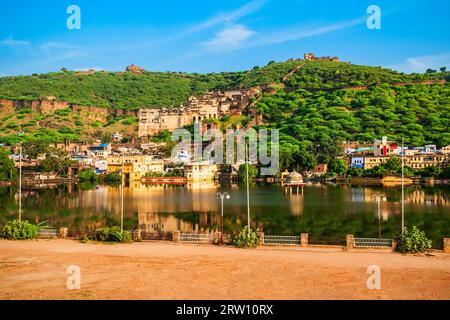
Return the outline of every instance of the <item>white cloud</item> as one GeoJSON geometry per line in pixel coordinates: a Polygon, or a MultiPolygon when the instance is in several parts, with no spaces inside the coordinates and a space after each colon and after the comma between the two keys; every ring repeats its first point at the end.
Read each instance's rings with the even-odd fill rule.
{"type": "Polygon", "coordinates": [[[361,17],[355,19],[346,21],[339,23],[314,28],[310,28],[306,29],[304,26],[290,27],[289,29],[279,30],[271,33],[265,34],[260,37],[247,45],[252,46],[260,46],[276,44],[291,41],[299,40],[305,38],[316,36],[355,26],[361,24],[365,23],[367,17],[361,17]]]}
{"type": "Polygon", "coordinates": [[[260,9],[264,4],[268,2],[268,0],[254,0],[235,10],[231,12],[223,14],[218,15],[193,27],[187,30],[190,32],[199,31],[219,24],[227,22],[233,22],[238,19],[253,13],[260,9]]]}
{"type": "Polygon", "coordinates": [[[444,66],[448,68],[450,67],[450,52],[440,53],[440,54],[411,57],[407,58],[403,63],[387,66],[390,68],[403,72],[408,73],[418,73],[425,72],[429,68],[434,69],[438,69],[444,66]]]}
{"type": "Polygon", "coordinates": [[[84,72],[93,70],[98,72],[99,71],[106,71],[106,69],[101,67],[91,67],[87,68],[78,68],[74,69],[74,71],[79,72],[84,72]]]}
{"type": "Polygon", "coordinates": [[[224,23],[234,23],[240,18],[244,17],[253,13],[257,11],[271,0],[254,0],[250,2],[233,11],[226,13],[219,14],[211,18],[196,25],[186,29],[181,32],[170,37],[166,38],[166,41],[170,41],[183,36],[201,31],[224,23]]]}
{"type": "Polygon", "coordinates": [[[15,53],[20,54],[28,52],[31,48],[31,44],[29,41],[21,40],[16,40],[11,36],[9,36],[9,37],[5,39],[0,41],[0,47],[2,46],[6,47],[10,50],[15,53]]]}
{"type": "Polygon", "coordinates": [[[256,33],[243,25],[236,24],[234,25],[228,26],[223,29],[217,33],[215,35],[212,39],[203,43],[207,50],[217,52],[224,52],[231,51],[235,49],[248,39],[256,33]]]}
{"type": "Polygon", "coordinates": [[[40,48],[44,54],[48,56],[52,55],[52,53],[64,51],[69,51],[80,48],[78,46],[70,45],[65,43],[57,42],[48,42],[41,45],[40,48]]]}

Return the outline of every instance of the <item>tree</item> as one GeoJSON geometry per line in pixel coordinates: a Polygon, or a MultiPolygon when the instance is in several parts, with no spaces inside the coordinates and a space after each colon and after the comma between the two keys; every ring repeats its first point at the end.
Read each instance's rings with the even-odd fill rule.
{"type": "Polygon", "coordinates": [[[51,149],[52,154],[48,154],[46,158],[39,163],[38,170],[42,172],[53,172],[57,174],[66,174],[73,162],[65,151],[57,149],[51,149]]]}
{"type": "Polygon", "coordinates": [[[89,168],[87,169],[80,170],[79,174],[78,172],[78,177],[81,182],[96,182],[98,181],[98,177],[94,170],[95,169],[89,168]]]}
{"type": "Polygon", "coordinates": [[[440,70],[442,72],[446,72],[446,67],[441,67],[440,70]]]}
{"type": "Polygon", "coordinates": [[[342,160],[344,159],[340,159],[332,158],[328,164],[328,172],[340,176],[344,175],[344,174],[347,170],[348,167],[346,161],[342,160]]]}
{"type": "Polygon", "coordinates": [[[48,153],[50,149],[48,143],[44,141],[29,141],[23,143],[23,154],[28,155],[31,159],[36,159],[39,155],[48,153]]]}
{"type": "Polygon", "coordinates": [[[13,181],[16,179],[17,175],[17,170],[16,170],[14,162],[9,158],[7,153],[5,151],[1,150],[0,151],[0,181],[13,181]]]}
{"type": "MultiPolygon", "coordinates": [[[[238,175],[238,184],[242,186],[245,186],[247,182],[247,173],[246,164],[242,164],[239,166],[238,175]]],[[[253,185],[258,174],[258,169],[254,166],[250,164],[248,164],[249,185],[253,185]]]]}

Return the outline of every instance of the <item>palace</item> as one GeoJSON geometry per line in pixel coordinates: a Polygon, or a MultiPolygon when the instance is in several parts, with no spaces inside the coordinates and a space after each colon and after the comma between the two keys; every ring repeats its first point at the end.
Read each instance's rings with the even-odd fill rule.
{"type": "Polygon", "coordinates": [[[159,108],[144,108],[139,110],[139,137],[144,137],[154,135],[162,131],[167,130],[172,131],[178,128],[208,119],[217,119],[228,114],[237,115],[242,113],[243,108],[249,104],[251,94],[249,90],[234,90],[232,91],[221,91],[209,92],[200,96],[191,96],[188,101],[187,105],[183,105],[178,108],[169,107],[159,108]]]}

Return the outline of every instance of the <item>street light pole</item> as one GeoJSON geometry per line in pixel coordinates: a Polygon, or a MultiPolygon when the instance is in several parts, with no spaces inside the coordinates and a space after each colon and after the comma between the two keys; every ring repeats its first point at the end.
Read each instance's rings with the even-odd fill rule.
{"type": "Polygon", "coordinates": [[[245,151],[246,169],[246,180],[247,198],[247,213],[248,227],[250,230],[250,212],[249,193],[249,180],[248,161],[249,161],[248,148],[246,141],[245,144],[245,151]]]}
{"type": "Polygon", "coordinates": [[[21,223],[22,217],[22,144],[20,141],[19,146],[19,206],[18,219],[19,223],[21,223]]]}
{"type": "Polygon", "coordinates": [[[404,145],[404,140],[402,136],[402,154],[401,161],[402,159],[401,182],[401,194],[402,192],[401,199],[401,233],[403,236],[404,230],[404,152],[405,154],[404,145]]]}
{"type": "Polygon", "coordinates": [[[121,156],[121,163],[122,167],[121,172],[121,231],[123,231],[123,222],[124,204],[124,191],[123,187],[124,181],[124,165],[123,156],[121,156]]]}
{"type": "MultiPolygon", "coordinates": [[[[22,141],[20,141],[19,144],[19,205],[18,220],[20,224],[22,220],[22,141]]],[[[23,134],[23,132],[21,129],[19,132],[19,136],[20,138],[23,134]]]]}
{"type": "Polygon", "coordinates": [[[224,244],[223,236],[224,232],[224,218],[223,203],[224,199],[230,199],[230,195],[226,192],[223,193],[217,192],[217,198],[220,198],[221,202],[221,235],[220,244],[224,244]]]}
{"type": "Polygon", "coordinates": [[[372,198],[373,199],[377,201],[378,223],[378,236],[380,240],[381,238],[381,201],[382,201],[387,198],[382,194],[378,194],[380,195],[373,195],[372,198]]]}

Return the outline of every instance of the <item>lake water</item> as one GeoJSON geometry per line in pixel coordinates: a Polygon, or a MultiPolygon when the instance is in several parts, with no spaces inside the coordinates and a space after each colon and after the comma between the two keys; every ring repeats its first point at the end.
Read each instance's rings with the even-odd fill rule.
{"type": "MultiPolygon", "coordinates": [[[[316,243],[345,243],[346,233],[362,237],[378,237],[380,224],[382,237],[390,238],[400,233],[401,225],[401,188],[391,188],[352,186],[333,186],[315,185],[305,187],[303,194],[286,194],[280,186],[260,186],[252,188],[250,192],[251,204],[251,225],[267,234],[282,235],[298,235],[303,232],[309,233],[310,241],[316,243]],[[382,194],[387,197],[387,201],[382,202],[380,220],[377,213],[377,204],[371,197],[376,194],[382,194]]],[[[236,187],[227,189],[208,185],[170,186],[152,186],[136,183],[124,189],[124,225],[126,229],[134,229],[138,226],[147,232],[194,231],[220,230],[220,201],[215,197],[218,191],[230,193],[231,199],[224,201],[224,223],[226,232],[236,231],[247,223],[246,190],[236,187]]],[[[112,186],[98,186],[91,190],[82,185],[66,185],[60,187],[23,191],[23,217],[31,222],[38,223],[43,222],[54,227],[68,226],[71,235],[79,235],[105,225],[120,225],[120,188],[112,186]]],[[[450,210],[449,187],[405,187],[405,217],[406,225],[415,225],[424,230],[429,238],[433,239],[433,247],[442,248],[442,237],[450,237],[450,210]]],[[[17,216],[17,189],[2,187],[0,191],[0,225],[17,216]]]]}

